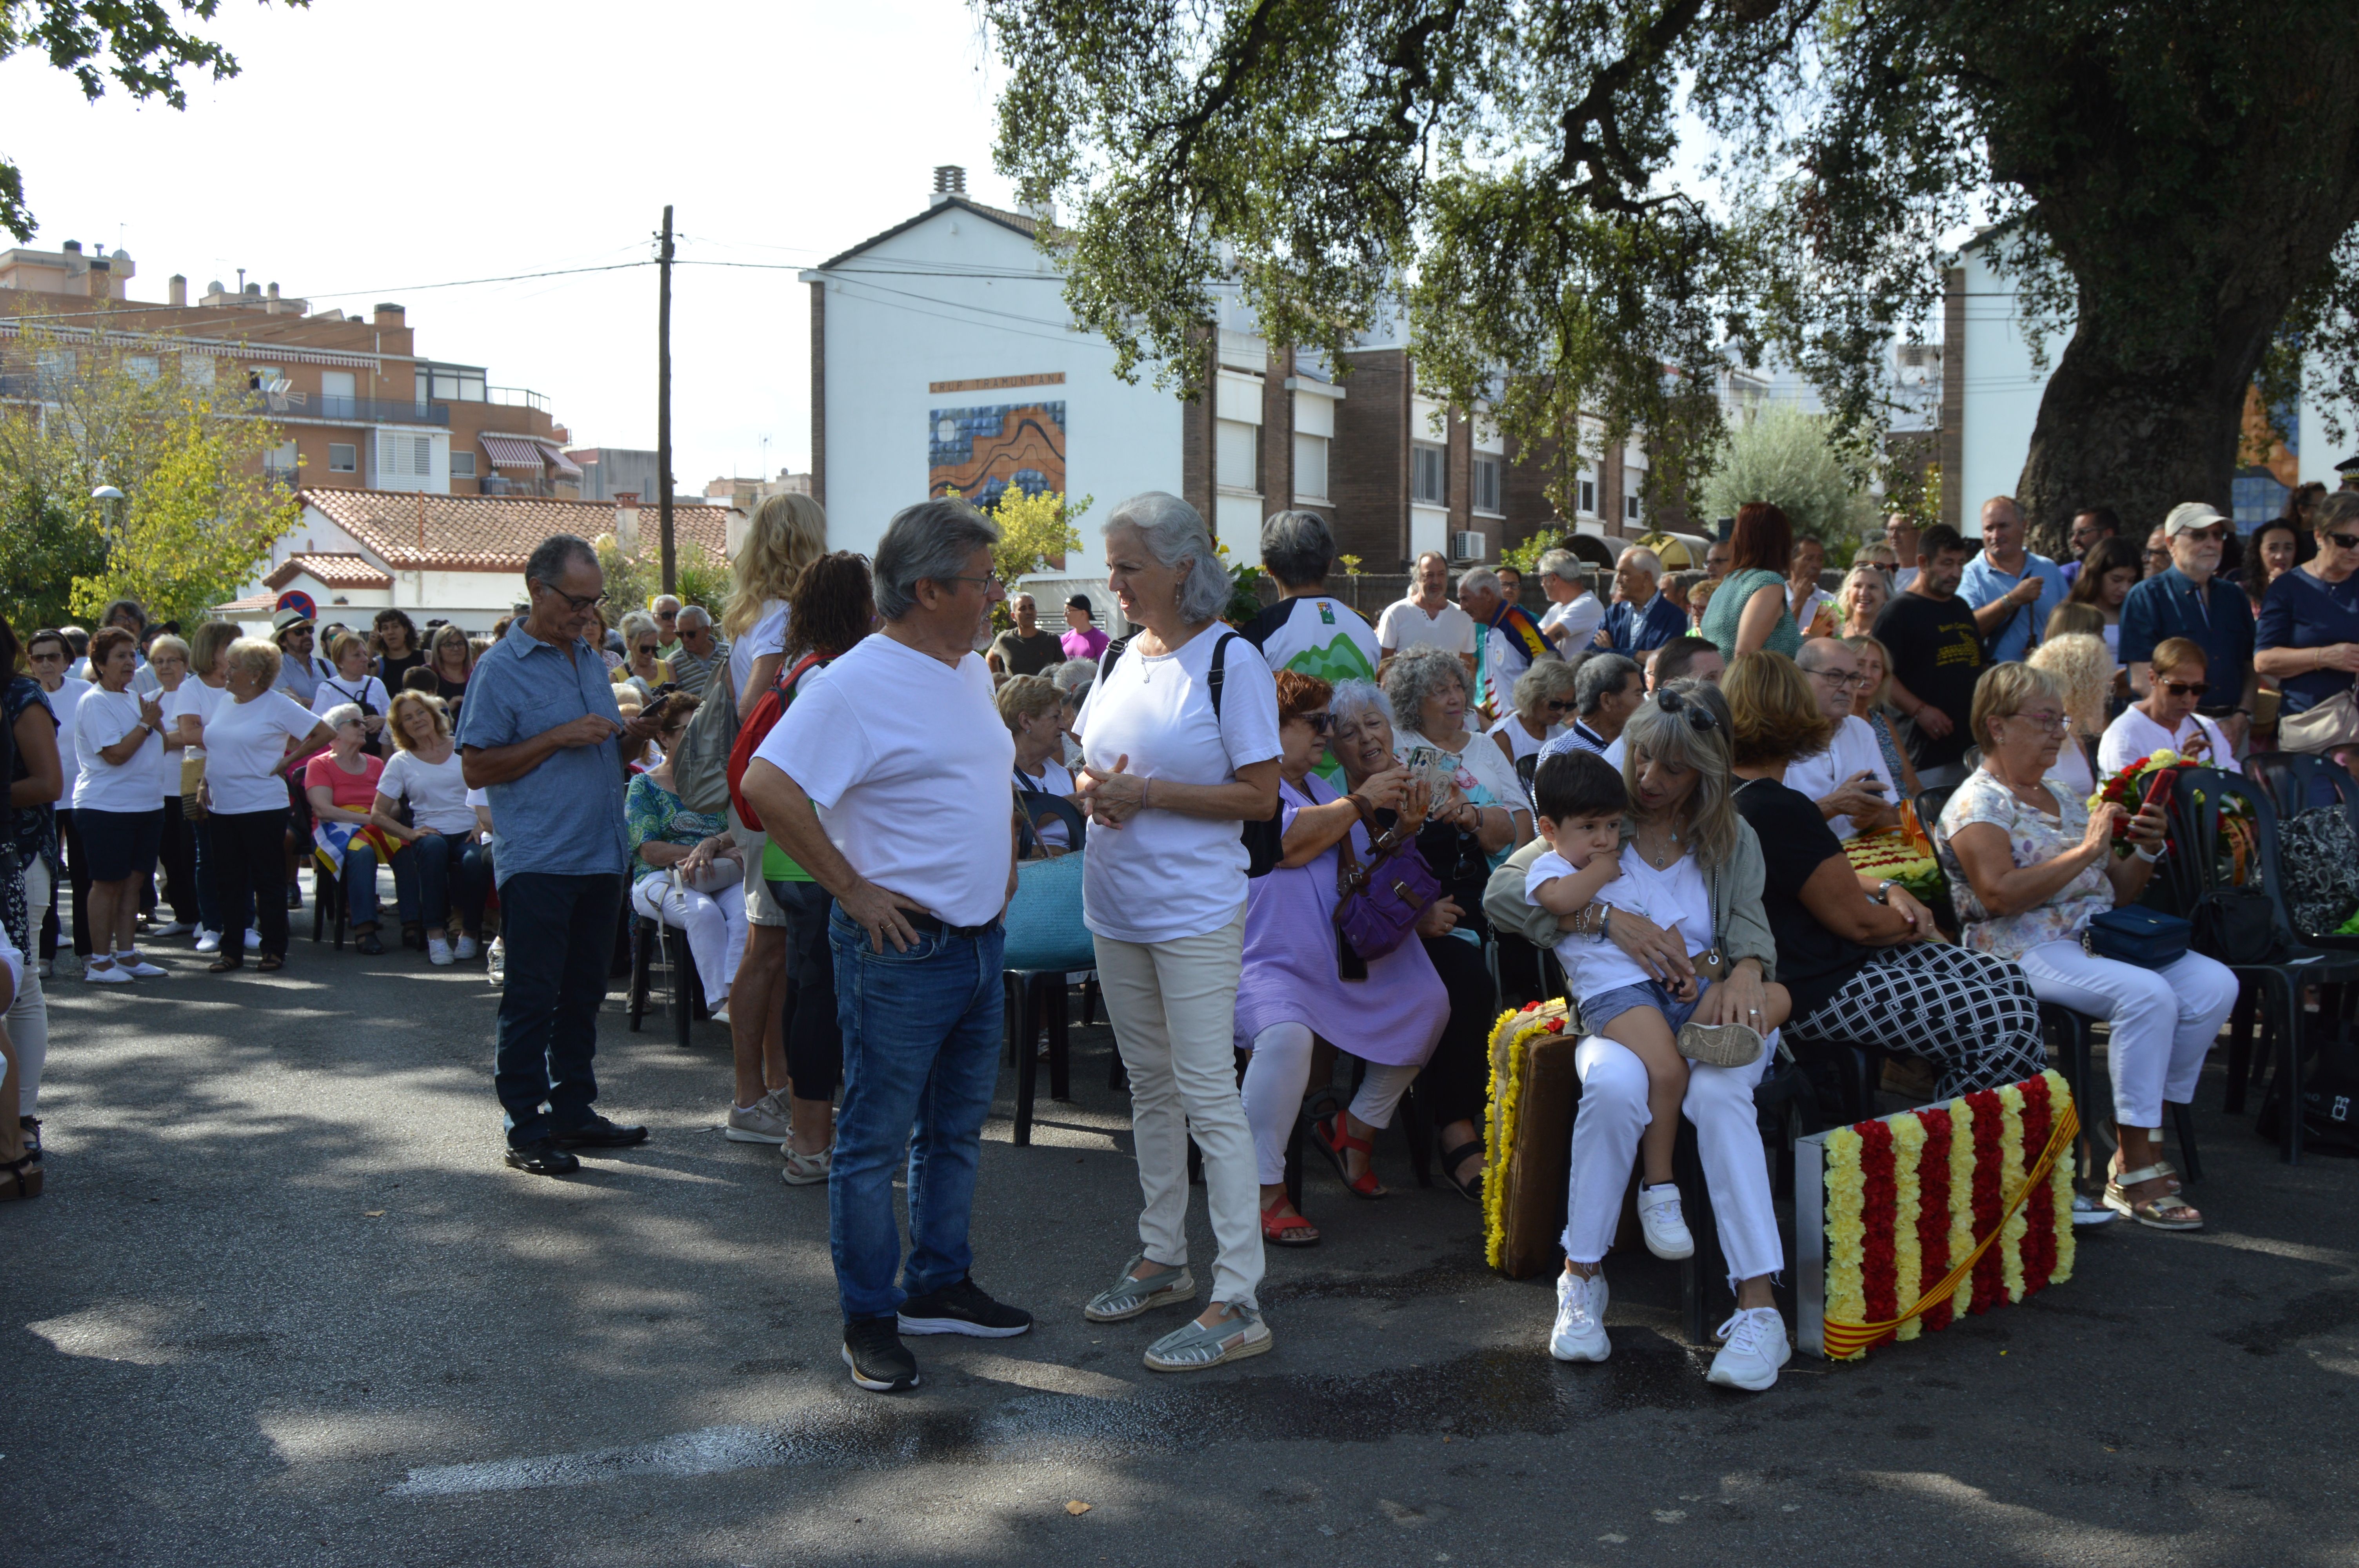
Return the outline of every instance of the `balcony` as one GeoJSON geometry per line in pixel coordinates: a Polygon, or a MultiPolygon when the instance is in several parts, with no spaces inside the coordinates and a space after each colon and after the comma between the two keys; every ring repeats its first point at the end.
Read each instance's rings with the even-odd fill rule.
{"type": "Polygon", "coordinates": [[[252,411],[295,418],[310,418],[383,424],[448,426],[451,418],[448,404],[367,398],[331,395],[311,395],[291,392],[280,395],[253,394],[252,411]]]}

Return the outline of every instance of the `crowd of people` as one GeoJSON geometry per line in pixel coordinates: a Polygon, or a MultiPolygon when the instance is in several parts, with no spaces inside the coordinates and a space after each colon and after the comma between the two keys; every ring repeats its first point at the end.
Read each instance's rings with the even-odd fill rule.
{"type": "Polygon", "coordinates": [[[1181,1373],[1265,1353],[1275,1340],[1259,1303],[1265,1249],[1321,1243],[1286,1162],[1308,1147],[1357,1199],[1385,1197],[1374,1141],[1413,1099],[1448,1186],[1479,1201],[1488,1174],[1486,1042],[1502,993],[1563,991],[1582,1033],[1553,1355],[1606,1359],[1604,1261],[1635,1169],[1644,1243],[1666,1259],[1693,1251],[1669,1157],[1678,1118],[1693,1122],[1735,1304],[1709,1377],[1766,1390],[1790,1352],[1770,1288],[1783,1254],[1751,1097],[1777,1044],[1869,1041],[1922,1064],[1940,1098],[2015,1082],[2042,1069],[2041,1001],[2106,1022],[2118,1150],[2075,1222],[2200,1227],[2162,1146],[2163,1105],[2185,1102],[2237,989],[2226,968],[2194,953],[2150,971],[2082,950],[2092,919],[2144,893],[2165,835],[2160,809],[2088,804],[2095,779],[2161,746],[2226,762],[2248,748],[2265,691],[2277,724],[2350,699],[2359,660],[2359,495],[2336,494],[2252,540],[2242,578],[2222,568],[2232,527],[2207,506],[2173,509],[2141,561],[2103,508],[2076,519],[2071,572],[2027,550],[2014,502],[1983,507],[1981,546],[1897,515],[1835,581],[1777,506],[1747,504],[1696,574],[1625,548],[1605,598],[1563,549],[1521,574],[1419,558],[1408,593],[1371,622],[1325,591],[1334,539],[1317,513],[1269,517],[1262,554],[1281,597],[1241,629],[1223,623],[1232,580],[1196,508],[1154,492],[1114,506],[1103,527],[1118,641],[1075,594],[1059,634],[995,574],[994,524],[955,498],[904,509],[868,558],[827,549],[825,513],[809,495],[772,497],[753,516],[720,613],[668,596],[616,614],[592,546],[560,535],[531,553],[525,600],[484,641],[386,609],[363,632],[282,611],[265,639],[209,621],[185,640],[124,602],[95,630],[1,631],[17,863],[0,881],[10,1080],[21,1108],[0,1162],[20,1196],[38,1190],[42,989],[66,930],[92,985],[162,978],[139,945],[190,934],[215,973],[282,968],[307,863],[369,957],[386,952],[379,872],[391,871],[402,942],[439,967],[487,960],[501,989],[494,1067],[510,1166],[553,1177],[649,1134],[597,1110],[596,1019],[625,910],[671,929],[734,1055],[727,1137],[778,1148],[785,1184],[824,1186],[851,1377],[872,1390],[919,1384],[906,1336],[1023,1334],[1033,1319],[976,1283],[968,1225],[1003,1041],[1003,918],[1029,863],[1083,849],[1080,914],[1128,1085],[1141,1195],[1136,1245],[1080,1312],[1106,1325],[1185,1303],[1192,1315],[1143,1347],[1147,1366],[1181,1373]],[[1905,887],[1855,872],[1843,848],[1939,785],[1952,791],[1930,830],[1956,901],[1953,940],[1905,887]],[[1187,1240],[1190,1141],[1200,1152],[1214,1250],[1200,1285],[1187,1240]],[[893,1187],[907,1175],[906,1259],[893,1187]]]}

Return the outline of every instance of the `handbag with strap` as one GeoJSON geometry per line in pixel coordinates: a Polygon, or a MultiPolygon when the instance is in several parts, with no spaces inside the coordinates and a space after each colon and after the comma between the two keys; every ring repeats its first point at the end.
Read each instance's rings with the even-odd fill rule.
{"type": "Polygon", "coordinates": [[[2081,945],[2087,954],[2151,969],[2165,968],[2187,954],[2194,931],[2189,921],[2134,904],[2103,911],[2093,916],[2081,934],[2081,945]]]}
{"type": "Polygon", "coordinates": [[[1340,938],[1339,960],[1343,979],[1365,979],[1367,962],[1391,954],[1407,939],[1426,910],[1441,898],[1442,887],[1410,839],[1403,838],[1397,821],[1392,829],[1380,832],[1370,803],[1356,795],[1348,795],[1370,832],[1371,860],[1363,867],[1353,849],[1348,830],[1338,845],[1337,904],[1332,919],[1340,938]]]}
{"type": "MultiPolygon", "coordinates": [[[[2359,687],[2349,685],[2298,713],[2286,712],[2281,705],[2277,723],[2277,742],[2279,750],[2320,755],[2333,748],[2359,741],[2359,687]]],[[[2286,575],[2299,579],[2332,602],[2324,585],[2310,573],[2298,567],[2286,575]]],[[[2338,616],[2343,607],[2334,605],[2338,616]]]]}

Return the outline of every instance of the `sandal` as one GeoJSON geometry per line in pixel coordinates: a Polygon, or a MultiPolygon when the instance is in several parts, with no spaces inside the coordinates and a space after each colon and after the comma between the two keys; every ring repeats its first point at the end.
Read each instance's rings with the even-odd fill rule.
{"type": "Polygon", "coordinates": [[[259,972],[275,972],[284,968],[285,960],[282,956],[274,954],[265,954],[258,961],[255,967],[259,972]]]}
{"type": "Polygon", "coordinates": [[[1462,1181],[1456,1173],[1461,1165],[1469,1158],[1486,1154],[1485,1145],[1481,1141],[1470,1141],[1452,1148],[1440,1150],[1441,1173],[1453,1187],[1463,1196],[1479,1205],[1483,1200],[1484,1172],[1480,1170],[1469,1180],[1462,1181]]]}
{"type": "Polygon", "coordinates": [[[794,1152],[790,1144],[782,1147],[781,1180],[786,1184],[796,1185],[826,1184],[831,1178],[833,1147],[808,1154],[794,1152]]]}
{"type": "Polygon", "coordinates": [[[1321,1238],[1316,1227],[1299,1213],[1277,1214],[1278,1208],[1288,1202],[1283,1194],[1261,1208],[1261,1227],[1264,1240],[1272,1246],[1306,1247],[1317,1244],[1321,1238]]]}
{"type": "Polygon", "coordinates": [[[2150,1165],[2136,1171],[2120,1172],[2108,1181],[2103,1199],[2107,1207],[2149,1227],[2177,1231],[2201,1229],[2203,1222],[2199,1212],[2174,1195],[2167,1194],[2160,1197],[2134,1201],[2126,1189],[2164,1177],[2159,1166],[2150,1165]]]}
{"type": "Polygon", "coordinates": [[[217,974],[238,970],[244,968],[243,954],[224,951],[207,966],[207,972],[217,974]]]}
{"type": "Polygon", "coordinates": [[[1329,1157],[1343,1184],[1358,1197],[1374,1200],[1388,1195],[1373,1170],[1373,1141],[1355,1137],[1348,1133],[1347,1111],[1337,1111],[1332,1119],[1314,1119],[1310,1130],[1313,1142],[1329,1157]],[[1350,1173],[1346,1151],[1358,1152],[1370,1159],[1369,1167],[1355,1180],[1350,1173]]]}
{"type": "Polygon", "coordinates": [[[0,1163],[0,1202],[38,1197],[42,1192],[44,1171],[37,1153],[27,1153],[12,1162],[0,1163]]]}
{"type": "MultiPolygon", "coordinates": [[[[2182,1191],[2182,1184],[2178,1168],[2166,1158],[2157,1157],[2151,1162],[2150,1168],[2165,1178],[2169,1193],[2175,1196],[2182,1191]]],[[[2112,1180],[2120,1162],[2119,1149],[2117,1144],[2109,1163],[2108,1179],[2112,1180]]]]}

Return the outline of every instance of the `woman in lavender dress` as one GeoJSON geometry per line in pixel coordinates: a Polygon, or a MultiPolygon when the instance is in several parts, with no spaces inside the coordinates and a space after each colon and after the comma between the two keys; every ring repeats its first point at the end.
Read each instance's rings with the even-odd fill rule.
{"type": "MultiPolygon", "coordinates": [[[[1294,1208],[1285,1188],[1285,1149],[1310,1078],[1314,1036],[1365,1061],[1367,1072],[1350,1107],[1319,1124],[1316,1134],[1352,1191],[1364,1198],[1385,1195],[1369,1162],[1370,1134],[1390,1123],[1394,1109],[1434,1049],[1449,1019],[1449,996],[1421,942],[1411,940],[1365,965],[1365,979],[1343,979],[1336,926],[1338,846],[1347,834],[1361,865],[1370,860],[1370,834],[1353,800],[1338,793],[1312,771],[1327,753],[1329,683],[1289,670],[1276,676],[1282,748],[1279,796],[1284,853],[1278,868],[1251,883],[1235,1017],[1237,1044],[1254,1053],[1242,1088],[1258,1160],[1264,1239],[1275,1245],[1310,1246],[1320,1235],[1294,1208]]],[[[1412,838],[1427,810],[1425,786],[1395,764],[1361,781],[1354,794],[1375,812],[1400,814],[1412,838]]],[[[1449,928],[1453,908],[1445,901],[1429,911],[1420,933],[1436,935],[1449,928]]]]}

